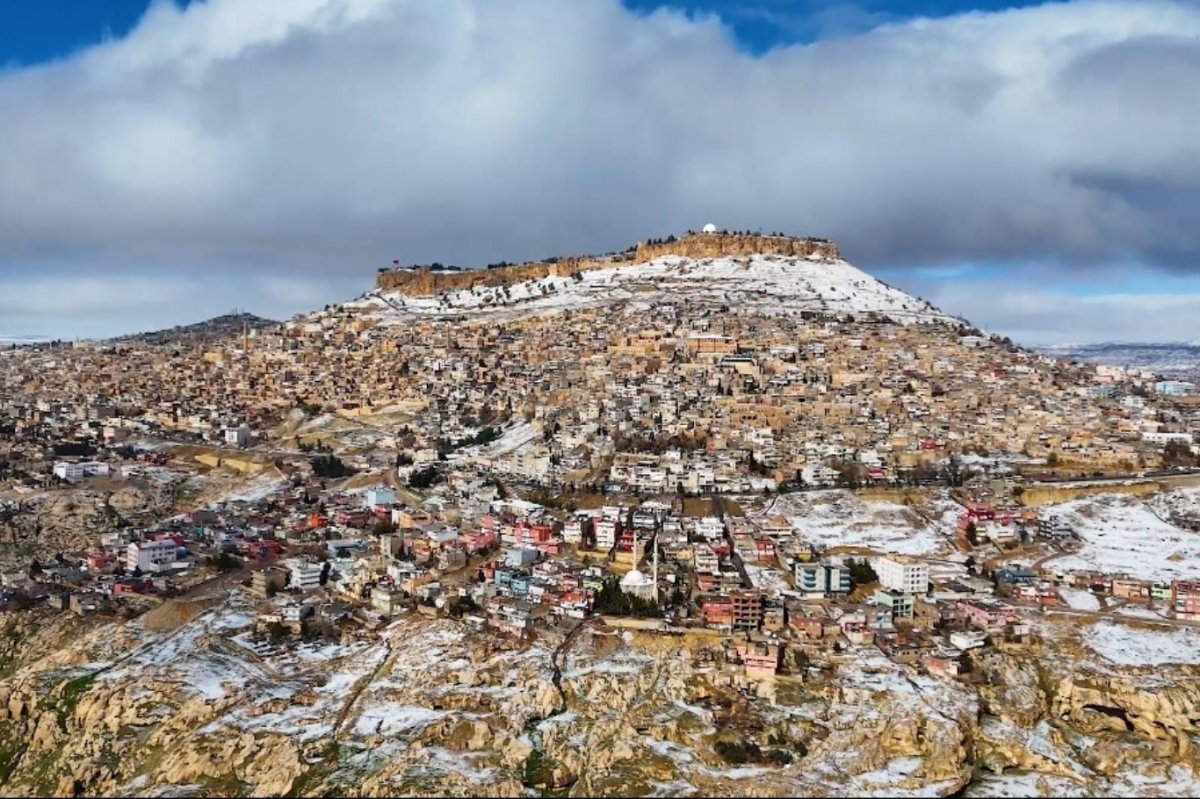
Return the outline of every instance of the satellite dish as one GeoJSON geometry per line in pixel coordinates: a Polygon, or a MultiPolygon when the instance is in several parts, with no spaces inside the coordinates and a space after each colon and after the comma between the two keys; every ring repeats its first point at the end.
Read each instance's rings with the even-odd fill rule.
{"type": "Polygon", "coordinates": [[[707,223],[703,228],[703,233],[709,234],[716,233],[717,229],[714,223],[707,223]]]}

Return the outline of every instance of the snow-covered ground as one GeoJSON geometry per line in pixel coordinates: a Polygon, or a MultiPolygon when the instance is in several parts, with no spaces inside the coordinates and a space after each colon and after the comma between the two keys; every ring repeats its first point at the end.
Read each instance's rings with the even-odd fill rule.
{"type": "Polygon", "coordinates": [[[279,491],[287,485],[287,481],[272,474],[268,473],[256,477],[248,483],[228,494],[222,496],[216,501],[210,504],[215,505],[223,503],[241,502],[252,503],[270,496],[279,491]]]}
{"type": "Polygon", "coordinates": [[[792,590],[792,587],[778,567],[751,563],[747,562],[744,566],[747,575],[753,587],[761,589],[771,594],[792,590]]]}
{"type": "Polygon", "coordinates": [[[669,255],[643,263],[624,262],[608,268],[584,271],[578,279],[554,276],[497,287],[482,286],[446,293],[442,296],[410,297],[398,291],[378,292],[340,307],[365,309],[385,324],[400,323],[415,316],[435,316],[463,314],[501,315],[593,306],[620,300],[634,299],[650,301],[683,293],[698,301],[734,302],[772,312],[815,311],[833,313],[883,313],[901,323],[951,319],[927,303],[879,281],[844,261],[763,255],[696,260],[669,255]]]}
{"type": "Polygon", "coordinates": [[[1010,769],[997,776],[985,771],[967,787],[964,796],[974,799],[1026,799],[1030,797],[1083,797],[1091,795],[1087,786],[1069,778],[1056,775],[1043,774],[1039,772],[1010,769]]]}
{"type": "Polygon", "coordinates": [[[1053,564],[1059,569],[1092,569],[1111,574],[1125,573],[1134,578],[1165,581],[1175,578],[1185,578],[1195,573],[1195,564],[1200,561],[1200,534],[1184,531],[1162,520],[1142,501],[1128,495],[1110,494],[1063,503],[1053,508],[1081,537],[1083,545],[1079,552],[1056,559],[1053,564]]]}
{"type": "Polygon", "coordinates": [[[1147,504],[1161,517],[1168,518],[1174,513],[1200,514],[1200,487],[1181,487],[1157,494],[1147,500],[1147,504]]]}
{"type": "Polygon", "coordinates": [[[467,447],[450,454],[447,458],[451,461],[468,460],[473,457],[485,456],[489,458],[496,458],[511,454],[526,447],[536,441],[540,440],[542,433],[542,425],[522,421],[504,430],[500,437],[493,441],[483,445],[467,447]]]}
{"type": "Polygon", "coordinates": [[[1101,605],[1099,597],[1087,590],[1075,589],[1063,587],[1059,589],[1059,593],[1064,602],[1073,609],[1081,610],[1094,611],[1100,610],[1101,605]]]}
{"type": "Polygon", "coordinates": [[[1120,666],[1155,666],[1171,663],[1194,664],[1200,661],[1200,629],[1186,628],[1145,627],[1105,620],[1090,626],[1083,631],[1082,640],[1090,649],[1110,663],[1120,666]]]}
{"type": "Polygon", "coordinates": [[[177,684],[183,694],[198,694],[209,699],[220,699],[232,687],[237,688],[249,681],[266,679],[266,672],[256,664],[219,648],[202,643],[205,639],[244,629],[253,622],[253,618],[238,597],[225,605],[206,611],[168,634],[147,633],[143,643],[132,651],[123,662],[101,675],[103,681],[120,681],[135,673],[141,678],[177,684]]]}
{"type": "Polygon", "coordinates": [[[849,492],[833,490],[786,495],[769,508],[768,515],[782,515],[790,521],[797,536],[803,540],[827,547],[846,546],[866,547],[883,552],[913,555],[934,555],[948,550],[947,536],[952,529],[957,506],[950,507],[951,503],[940,503],[933,524],[927,522],[910,508],[892,502],[860,500],[849,492]]]}
{"type": "Polygon", "coordinates": [[[1129,604],[1117,608],[1112,611],[1113,615],[1137,619],[1156,620],[1170,618],[1169,613],[1169,609],[1160,604],[1155,607],[1148,607],[1143,605],[1129,604]]]}

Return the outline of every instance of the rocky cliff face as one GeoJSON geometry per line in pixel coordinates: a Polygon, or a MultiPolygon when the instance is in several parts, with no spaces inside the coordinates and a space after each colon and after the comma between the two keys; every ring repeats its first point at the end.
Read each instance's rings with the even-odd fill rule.
{"type": "Polygon", "coordinates": [[[564,258],[554,263],[536,262],[489,269],[477,269],[458,271],[433,271],[425,268],[389,270],[378,273],[375,288],[382,290],[400,291],[408,296],[429,296],[441,292],[462,290],[486,286],[502,286],[524,281],[536,280],[549,276],[560,276],[569,277],[586,270],[610,267],[630,260],[629,256],[615,256],[611,258],[564,258]]]}
{"type": "Polygon", "coordinates": [[[568,640],[552,631],[530,644],[472,632],[458,622],[411,616],[339,641],[275,644],[254,637],[250,600],[237,593],[226,602],[156,631],[137,622],[68,630],[47,613],[20,627],[7,627],[6,678],[0,681],[0,789],[14,795],[347,795],[351,796],[524,795],[536,789],[566,795],[696,794],[719,796],[921,795],[990,794],[987,780],[1034,778],[1024,793],[1155,794],[1161,785],[1189,785],[1198,763],[1189,739],[1200,716],[1196,669],[1155,669],[1155,674],[1081,671],[1077,654],[1062,649],[990,651],[978,657],[972,682],[933,679],[892,663],[872,649],[814,657],[806,675],[764,683],[748,683],[699,642],[587,628],[568,640]]]}
{"type": "Polygon", "coordinates": [[[553,276],[571,277],[583,271],[613,267],[632,262],[640,263],[670,255],[696,259],[759,254],[804,258],[813,257],[836,259],[840,257],[836,245],[827,241],[807,238],[716,233],[712,234],[691,234],[675,240],[651,243],[639,242],[634,252],[607,257],[569,257],[553,262],[536,262],[496,268],[459,271],[432,271],[428,269],[398,269],[379,272],[376,281],[376,289],[402,292],[408,296],[429,296],[444,292],[491,286],[501,286],[553,276]]]}
{"type": "MultiPolygon", "coordinates": [[[[1036,774],[1026,789],[1032,795],[1170,795],[1194,792],[1200,772],[1200,761],[1191,742],[1200,725],[1200,669],[1189,667],[1136,668],[1118,672],[1086,665],[1087,655],[1075,649],[1068,639],[1034,652],[992,652],[983,658],[978,672],[982,714],[977,747],[978,765],[984,775],[1036,774]]],[[[989,778],[985,776],[974,785],[985,797],[989,778]]]]}
{"type": "Polygon", "coordinates": [[[672,242],[639,243],[636,249],[635,261],[642,262],[669,255],[698,259],[759,254],[801,258],[814,257],[831,260],[841,258],[836,245],[826,240],[798,237],[743,234],[715,233],[687,235],[672,242]]]}

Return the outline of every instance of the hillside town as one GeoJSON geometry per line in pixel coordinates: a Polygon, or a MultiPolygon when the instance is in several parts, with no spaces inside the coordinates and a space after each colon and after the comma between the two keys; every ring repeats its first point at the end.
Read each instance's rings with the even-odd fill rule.
{"type": "MultiPolygon", "coordinates": [[[[1041,473],[1068,476],[1123,476],[1196,464],[1200,401],[1193,384],[1117,367],[1074,364],[1031,353],[956,321],[930,315],[898,322],[880,311],[857,312],[856,292],[872,294],[871,277],[823,290],[824,310],[746,309],[721,298],[683,296],[650,302],[618,296],[602,305],[574,304],[502,316],[488,313],[402,316],[402,325],[352,302],[262,331],[205,343],[84,342],[13,349],[0,354],[0,431],[6,433],[0,463],[41,467],[47,444],[110,448],[141,439],[262,449],[294,455],[299,442],[287,424],[295,415],[363,421],[359,458],[397,457],[418,469],[445,461],[552,488],[608,483],[650,493],[735,493],[794,483],[807,486],[927,483],[950,457],[991,459],[998,470],[1023,462],[1042,465],[1041,473]]],[[[826,266],[783,265],[783,273],[826,266]]],[[[774,285],[782,301],[795,287],[774,285]]],[[[497,288],[495,304],[508,304],[497,288]]]]}
{"type": "Polygon", "coordinates": [[[205,570],[237,568],[254,592],[279,598],[267,616],[297,625],[320,605],[302,598],[315,589],[384,615],[417,604],[512,633],[607,611],[603,597],[635,597],[641,616],[769,640],[778,668],[781,640],[905,641],[905,651],[946,655],[953,641],[921,634],[958,625],[979,646],[987,635],[1022,636],[1019,615],[999,598],[1042,606],[1063,603],[1056,586],[1076,586],[1123,603],[1159,603],[1176,619],[1194,620],[1200,575],[1133,581],[1124,575],[1027,568],[1076,541],[1070,526],[1020,504],[1029,480],[1131,477],[1196,466],[1200,400],[1192,384],[1123,368],[1058,362],[945,319],[898,323],[877,312],[747,312],[711,302],[617,303],[498,319],[455,316],[394,325],[337,307],[280,326],[212,339],[163,336],[15,349],[4,353],[1,463],[11,499],[4,520],[17,542],[23,494],[95,483],[150,483],[159,495],[190,470],[216,467],[280,478],[265,497],[163,519],[120,517],[86,548],[5,566],[4,589],[80,611],[102,607],[114,597],[178,593],[205,570]],[[881,553],[855,561],[806,538],[803,517],[746,516],[737,503],[819,488],[892,488],[941,484],[962,509],[953,525],[936,523],[954,557],[929,563],[881,553]],[[330,483],[358,472],[382,476],[366,493],[331,490],[330,483]],[[333,421],[360,425],[338,436],[338,457],[320,437],[333,421]]]}
{"type": "MultiPolygon", "coordinates": [[[[823,252],[792,261],[770,252],[724,263],[683,260],[663,241],[641,275],[639,262],[495,285],[406,298],[384,290],[272,327],[246,325],[235,335],[168,335],[20,347],[0,352],[0,607],[10,619],[177,630],[206,618],[208,647],[281,674],[313,647],[396,647],[388,631],[455,630],[486,652],[546,652],[561,700],[565,655],[584,636],[618,635],[659,651],[690,653],[707,682],[752,704],[790,684],[813,685],[853,663],[950,693],[991,684],[990,668],[1054,649],[1061,624],[1078,624],[1189,653],[1200,639],[1200,397],[1192,384],[1137,370],[1073,363],[1035,354],[894,292],[823,252]],[[662,293],[708,267],[753,274],[765,304],[747,307],[736,282],[662,293]],[[799,286],[822,268],[840,276],[814,299],[799,286]]],[[[525,732],[523,788],[561,790],[584,778],[576,768],[540,768],[548,743],[525,732]]],[[[729,770],[764,757],[767,743],[722,740],[716,760],[729,770]]],[[[70,780],[116,789],[115,776],[89,771],[70,780]]],[[[23,707],[8,716],[40,725],[23,707]]],[[[209,699],[226,696],[223,677],[209,699]]]]}

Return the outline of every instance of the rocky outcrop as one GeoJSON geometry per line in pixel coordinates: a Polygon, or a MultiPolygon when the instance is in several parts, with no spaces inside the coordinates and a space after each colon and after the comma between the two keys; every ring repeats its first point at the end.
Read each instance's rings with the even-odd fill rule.
{"type": "Polygon", "coordinates": [[[173,784],[194,784],[215,776],[230,775],[248,787],[248,794],[254,796],[279,796],[289,792],[295,779],[305,771],[297,746],[291,738],[280,735],[257,736],[247,733],[239,736],[223,736],[206,738],[202,746],[195,745],[179,748],[168,755],[158,770],[161,781],[173,784]]]}
{"type": "Polygon", "coordinates": [[[408,296],[430,296],[443,292],[467,290],[477,287],[501,286],[553,276],[569,277],[586,270],[610,267],[629,260],[629,255],[600,258],[586,257],[563,258],[554,262],[537,262],[487,269],[476,269],[449,271],[435,271],[427,268],[399,269],[388,270],[378,273],[376,280],[376,289],[400,291],[408,296]]]}
{"type": "Polygon", "coordinates": [[[706,234],[701,233],[688,235],[675,240],[651,243],[639,242],[635,252],[635,261],[642,262],[665,256],[672,255],[695,259],[713,258],[759,254],[801,258],[815,257],[832,260],[841,258],[836,245],[827,240],[801,237],[721,233],[706,234]]]}
{"type": "Polygon", "coordinates": [[[553,276],[571,277],[585,271],[619,266],[623,263],[643,262],[670,255],[698,259],[759,254],[801,258],[816,257],[833,260],[840,257],[837,247],[831,242],[820,239],[784,236],[767,236],[752,234],[715,233],[711,234],[691,234],[678,238],[652,242],[639,242],[634,250],[613,256],[595,257],[590,256],[562,258],[552,262],[536,262],[486,269],[450,270],[432,270],[428,268],[394,269],[379,272],[376,279],[376,289],[398,291],[410,296],[429,296],[444,292],[467,290],[477,287],[501,286],[553,276]]]}
{"type": "Polygon", "coordinates": [[[969,683],[925,677],[867,650],[823,658],[820,674],[749,683],[734,669],[720,668],[708,638],[682,639],[588,628],[576,636],[547,636],[531,644],[468,631],[462,624],[415,616],[400,620],[380,638],[321,645],[329,655],[283,651],[240,661],[238,644],[228,639],[235,617],[214,606],[168,630],[152,631],[140,625],[102,626],[47,655],[48,670],[31,661],[0,686],[0,754],[12,765],[0,787],[14,795],[129,795],[194,784],[202,795],[524,795],[531,789],[570,790],[572,795],[643,795],[666,789],[705,795],[955,794],[977,777],[1018,769],[1093,793],[1121,792],[1123,777],[1160,781],[1167,770],[1197,763],[1187,740],[1200,716],[1200,685],[1191,669],[1089,673],[1064,640],[1029,649],[979,652],[969,683]],[[228,673],[224,692],[192,683],[228,673]]]}
{"type": "Polygon", "coordinates": [[[1192,748],[1190,736],[1200,732],[1200,678],[1186,679],[1164,684],[1149,684],[1137,677],[1122,675],[1077,674],[1066,677],[1058,684],[1051,709],[1055,717],[1072,721],[1088,729],[1105,729],[1138,733],[1154,741],[1165,743],[1159,749],[1178,758],[1188,757],[1192,748]]]}

